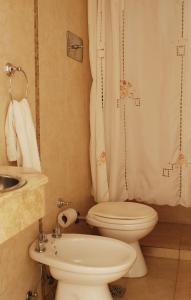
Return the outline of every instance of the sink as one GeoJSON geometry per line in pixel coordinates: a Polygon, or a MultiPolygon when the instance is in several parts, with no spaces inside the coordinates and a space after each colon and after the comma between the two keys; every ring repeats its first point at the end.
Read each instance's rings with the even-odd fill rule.
{"type": "Polygon", "coordinates": [[[81,300],[112,300],[107,284],[125,275],[136,259],[136,254],[134,249],[126,243],[114,239],[92,235],[78,234],[62,234],[62,238],[53,238],[51,234],[46,235],[48,241],[44,244],[45,252],[38,252],[35,247],[39,245],[39,241],[35,241],[30,247],[29,251],[31,258],[36,261],[49,266],[52,276],[58,280],[58,284],[56,294],[56,300],[72,300],[76,299],[81,300]]]}
{"type": "Polygon", "coordinates": [[[20,188],[25,185],[27,181],[20,177],[8,175],[2,174],[0,174],[0,192],[6,192],[14,190],[20,188]]]}

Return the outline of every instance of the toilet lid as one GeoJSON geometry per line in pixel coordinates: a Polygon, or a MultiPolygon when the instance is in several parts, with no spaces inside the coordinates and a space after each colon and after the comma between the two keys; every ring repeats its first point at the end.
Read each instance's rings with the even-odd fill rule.
{"type": "Polygon", "coordinates": [[[152,217],[157,214],[153,208],[143,204],[131,202],[104,202],[94,205],[89,211],[89,213],[99,217],[116,219],[127,220],[140,219],[152,217]]]}

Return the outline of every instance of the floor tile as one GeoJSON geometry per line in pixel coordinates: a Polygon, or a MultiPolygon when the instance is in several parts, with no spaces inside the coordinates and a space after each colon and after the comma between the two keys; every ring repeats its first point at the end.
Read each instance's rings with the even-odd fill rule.
{"type": "MultiPolygon", "coordinates": [[[[179,249],[171,249],[156,247],[146,246],[142,246],[142,251],[144,255],[145,256],[158,257],[162,258],[179,259],[179,254],[180,256],[179,249]]],[[[190,257],[191,255],[191,251],[189,251],[190,253],[190,257]]],[[[180,251],[184,251],[186,250],[182,250],[180,251]]]]}
{"type": "Polygon", "coordinates": [[[191,250],[191,239],[190,235],[191,231],[191,225],[187,225],[189,224],[185,225],[181,225],[181,232],[180,245],[180,249],[187,250],[191,250]]]}
{"type": "Polygon", "coordinates": [[[183,226],[181,224],[169,223],[158,223],[152,232],[147,236],[143,239],[141,241],[141,245],[146,246],[156,247],[172,249],[179,249],[180,245],[181,226],[183,226]]]}
{"type": "Polygon", "coordinates": [[[178,272],[176,289],[175,298],[174,300],[190,300],[191,298],[191,261],[180,261],[179,264],[178,272]]]}
{"type": "Polygon", "coordinates": [[[158,258],[152,258],[150,257],[146,259],[149,271],[147,275],[143,278],[133,279],[123,278],[116,282],[117,283],[122,285],[122,286],[127,288],[127,291],[125,295],[121,300],[173,300],[174,291],[175,289],[177,268],[178,266],[178,262],[177,260],[158,258]]]}
{"type": "Polygon", "coordinates": [[[180,255],[179,258],[180,256],[180,260],[186,260],[191,261],[191,250],[182,250],[184,249],[180,250],[180,255]]]}

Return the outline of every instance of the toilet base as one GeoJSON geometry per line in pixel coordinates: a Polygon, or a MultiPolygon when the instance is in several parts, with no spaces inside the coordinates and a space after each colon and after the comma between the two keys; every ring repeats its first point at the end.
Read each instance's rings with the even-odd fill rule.
{"type": "Polygon", "coordinates": [[[145,276],[147,274],[148,270],[146,265],[145,260],[143,255],[138,241],[137,242],[129,243],[128,244],[134,248],[136,252],[137,256],[135,263],[132,266],[126,275],[123,276],[125,277],[132,278],[136,278],[145,276]]]}
{"type": "Polygon", "coordinates": [[[113,300],[108,287],[107,285],[94,286],[78,285],[65,283],[61,281],[58,281],[58,285],[57,287],[55,300],[105,300],[113,300]]]}

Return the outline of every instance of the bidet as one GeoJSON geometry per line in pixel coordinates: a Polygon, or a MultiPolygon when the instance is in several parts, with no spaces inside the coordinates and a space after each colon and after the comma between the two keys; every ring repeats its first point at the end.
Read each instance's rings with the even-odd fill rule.
{"type": "Polygon", "coordinates": [[[136,254],[133,248],[125,243],[111,238],[90,235],[78,234],[63,234],[61,238],[57,239],[53,238],[51,234],[47,234],[48,241],[46,244],[46,251],[42,253],[35,251],[36,241],[34,241],[29,250],[30,255],[34,260],[49,266],[52,276],[59,281],[58,283],[55,300],[72,300],[76,299],[81,300],[112,300],[112,298],[107,284],[116,280],[123,276],[130,269],[136,258],[136,254]]]}

